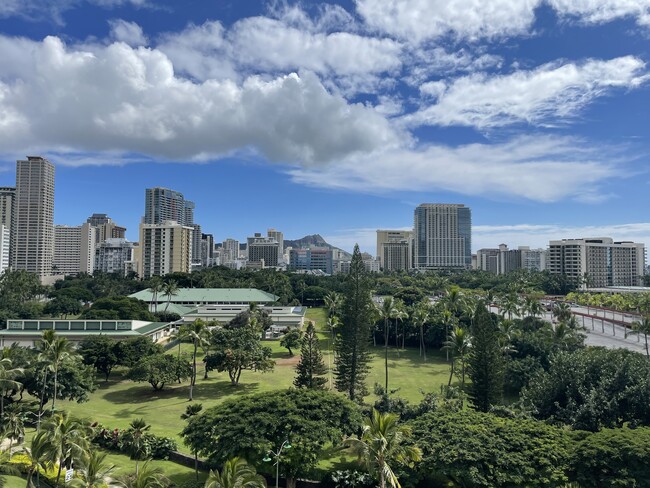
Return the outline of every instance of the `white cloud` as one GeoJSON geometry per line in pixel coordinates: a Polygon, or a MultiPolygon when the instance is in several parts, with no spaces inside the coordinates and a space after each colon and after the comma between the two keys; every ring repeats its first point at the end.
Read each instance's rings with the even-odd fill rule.
{"type": "Polygon", "coordinates": [[[530,71],[517,71],[508,75],[490,76],[482,73],[469,75],[444,84],[424,85],[423,91],[437,96],[437,103],[403,118],[404,123],[415,126],[423,124],[438,125],[464,125],[482,128],[500,126],[520,122],[538,125],[559,120],[566,120],[576,116],[584,106],[595,98],[609,94],[614,89],[629,89],[636,88],[650,79],[643,61],[633,56],[626,56],[608,60],[589,60],[580,64],[570,63],[561,65],[547,64],[530,71]]]}
{"type": "Polygon", "coordinates": [[[356,0],[357,11],[370,27],[408,41],[417,43],[450,34],[458,38],[471,39],[503,37],[511,35],[519,35],[527,33],[534,20],[534,9],[540,0],[364,0],[356,0]]]}
{"type": "Polygon", "coordinates": [[[238,79],[245,74],[263,73],[268,74],[287,73],[305,69],[318,73],[330,86],[343,93],[373,92],[378,90],[382,83],[380,76],[386,73],[397,73],[401,68],[401,44],[393,40],[368,37],[345,31],[324,32],[325,25],[330,25],[335,21],[323,19],[323,15],[316,21],[311,21],[302,10],[294,8],[291,15],[285,13],[281,19],[262,17],[253,17],[242,19],[226,30],[219,22],[209,21],[200,26],[190,25],[182,32],[163,35],[157,47],[169,57],[178,71],[200,81],[211,79],[238,79]]]}
{"type": "MultiPolygon", "coordinates": [[[[48,37],[42,43],[19,40],[13,50],[15,56],[22,50],[23,57],[30,60],[10,77],[0,76],[0,145],[6,152],[19,151],[37,141],[43,149],[59,151],[118,151],[175,160],[213,158],[239,150],[254,148],[270,161],[318,164],[397,144],[397,136],[385,119],[370,108],[357,104],[350,104],[342,97],[328,93],[315,75],[308,72],[277,77],[268,80],[250,76],[240,84],[231,81],[210,81],[195,83],[175,76],[171,61],[158,50],[130,47],[123,43],[95,47],[93,51],[67,49],[58,38],[48,37]]],[[[0,51],[0,65],[5,66],[4,53],[0,51]]],[[[11,39],[1,38],[0,43],[12,43],[11,39]]]]}
{"type": "Polygon", "coordinates": [[[490,196],[499,195],[545,202],[567,199],[583,199],[599,192],[599,185],[609,179],[625,176],[625,171],[611,164],[612,151],[604,147],[597,147],[576,139],[546,136],[523,136],[504,143],[492,144],[471,144],[458,147],[431,145],[412,150],[402,149],[375,152],[367,155],[350,157],[338,163],[317,169],[300,168],[288,171],[295,182],[312,186],[379,193],[404,191],[419,192],[449,191],[461,194],[490,196]]]}
{"type": "Polygon", "coordinates": [[[120,19],[109,20],[110,30],[110,38],[115,41],[119,42],[123,42],[133,47],[146,46],[148,41],[141,27],[136,22],[130,22],[120,19]]]}
{"type": "Polygon", "coordinates": [[[650,222],[607,225],[586,225],[582,226],[551,224],[526,224],[504,225],[473,225],[472,230],[473,249],[492,248],[501,243],[506,243],[511,248],[528,245],[532,248],[546,248],[550,240],[592,237],[610,237],[617,241],[632,241],[650,244],[650,222]]]}
{"type": "Polygon", "coordinates": [[[650,0],[545,0],[562,16],[567,16],[579,19],[583,22],[597,24],[606,23],[619,18],[628,17],[632,17],[636,18],[639,24],[650,25],[650,0]]]}
{"type": "Polygon", "coordinates": [[[39,0],[0,0],[0,18],[17,16],[37,20],[48,18],[59,24],[63,24],[62,14],[67,11],[75,8],[85,3],[109,9],[129,5],[133,6],[137,8],[149,6],[149,0],[39,0]]]}

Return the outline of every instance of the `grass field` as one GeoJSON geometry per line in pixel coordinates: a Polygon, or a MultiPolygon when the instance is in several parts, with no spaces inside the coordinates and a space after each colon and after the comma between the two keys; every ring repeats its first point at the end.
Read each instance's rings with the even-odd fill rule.
{"type": "MultiPolygon", "coordinates": [[[[87,403],[59,402],[60,406],[77,416],[99,422],[108,427],[126,428],[132,419],[141,417],[152,424],[152,433],[172,437],[178,441],[180,450],[184,450],[179,433],[184,426],[180,417],[188,404],[188,383],[166,385],[162,391],[155,392],[148,383],[135,383],[124,379],[125,370],[116,370],[108,382],[100,382],[100,386],[87,403]]],[[[211,372],[208,380],[203,379],[203,366],[199,363],[198,379],[194,391],[194,401],[208,408],[230,399],[235,399],[244,395],[287,388],[291,386],[295,375],[295,365],[299,357],[289,358],[287,350],[281,347],[278,341],[268,341],[264,344],[270,346],[277,364],[273,372],[265,373],[243,371],[239,387],[232,387],[226,373],[211,372]]],[[[429,353],[427,362],[422,361],[417,350],[410,349],[398,351],[390,347],[389,352],[389,389],[399,388],[397,395],[412,402],[418,402],[422,397],[421,392],[439,392],[440,386],[447,382],[449,367],[440,353],[434,350],[429,353]]],[[[368,382],[371,393],[375,382],[384,384],[384,351],[380,346],[372,350],[373,357],[368,382]]],[[[325,363],[333,364],[328,333],[320,332],[320,343],[325,363]]],[[[324,311],[320,309],[309,309],[308,318],[315,321],[318,328],[322,329],[325,319],[324,311]]],[[[192,349],[191,344],[182,344],[180,352],[189,354],[192,349]]],[[[172,348],[168,354],[177,354],[177,348],[172,348]]],[[[375,398],[373,394],[365,400],[372,402],[375,398]]]]}

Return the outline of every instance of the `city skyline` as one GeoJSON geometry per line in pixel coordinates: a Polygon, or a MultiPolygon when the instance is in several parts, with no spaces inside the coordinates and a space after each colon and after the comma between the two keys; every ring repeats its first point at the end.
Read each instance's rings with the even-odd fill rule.
{"type": "Polygon", "coordinates": [[[349,251],[357,241],[363,250],[375,253],[376,229],[409,229],[413,210],[420,203],[462,203],[472,209],[472,251],[504,244],[545,248],[550,240],[599,236],[650,244],[650,222],[647,213],[650,95],[649,1],[494,0],[495,10],[480,1],[456,0],[425,9],[429,2],[376,0],[331,2],[186,2],[182,10],[173,2],[79,0],[60,2],[48,7],[34,0],[0,6],[0,186],[13,186],[15,161],[37,153],[56,165],[55,224],[79,226],[93,213],[105,213],[127,229],[127,239],[137,242],[144,188],[165,187],[178,191],[195,204],[195,221],[219,243],[231,236],[239,241],[271,227],[281,230],[287,240],[319,232],[328,242],[349,251]]]}

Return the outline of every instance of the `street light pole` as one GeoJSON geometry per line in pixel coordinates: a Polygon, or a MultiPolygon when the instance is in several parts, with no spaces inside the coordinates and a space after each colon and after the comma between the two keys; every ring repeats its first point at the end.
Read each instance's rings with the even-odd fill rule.
{"type": "Polygon", "coordinates": [[[283,449],[289,449],[292,447],[287,438],[281,445],[277,452],[270,450],[267,455],[262,461],[269,462],[273,459],[269,456],[271,455],[275,458],[276,474],[276,488],[279,488],[279,473],[280,457],[283,449]]]}

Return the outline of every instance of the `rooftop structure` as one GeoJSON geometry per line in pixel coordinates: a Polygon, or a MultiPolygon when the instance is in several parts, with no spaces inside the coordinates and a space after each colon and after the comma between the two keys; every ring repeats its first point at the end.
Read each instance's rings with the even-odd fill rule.
{"type": "MultiPolygon", "coordinates": [[[[180,288],[176,294],[170,297],[169,302],[178,305],[215,305],[219,304],[238,305],[248,305],[252,303],[262,304],[275,302],[280,298],[274,295],[257,289],[249,288],[180,288]]],[[[129,295],[134,298],[150,303],[152,302],[152,292],[148,289],[129,295]]],[[[163,306],[168,302],[168,297],[160,293],[157,295],[157,302],[163,306]]]]}

